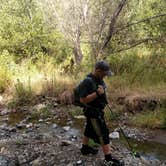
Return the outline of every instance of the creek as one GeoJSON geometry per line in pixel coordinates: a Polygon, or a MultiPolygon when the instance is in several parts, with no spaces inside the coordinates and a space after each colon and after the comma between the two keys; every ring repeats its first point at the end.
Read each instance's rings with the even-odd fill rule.
{"type": "MultiPolygon", "coordinates": [[[[151,134],[149,134],[152,138],[147,139],[149,140],[142,141],[138,141],[138,139],[129,139],[130,143],[136,151],[140,153],[146,160],[155,160],[166,161],[166,131],[156,130],[153,132],[150,129],[149,133],[151,134]],[[152,136],[151,132],[152,133],[153,133],[153,138],[152,136]]],[[[62,120],[58,123],[56,125],[61,127],[62,129],[65,125],[66,126],[71,128],[66,132],[64,132],[66,138],[73,137],[77,137],[81,138],[81,133],[83,132],[83,128],[85,120],[85,119],[74,118],[69,121],[69,122],[64,119],[65,120],[62,120]]],[[[27,118],[27,114],[23,113],[10,113],[10,114],[3,116],[0,117],[0,121],[6,121],[6,124],[12,127],[16,126],[18,124],[22,121],[23,121],[27,118]]],[[[50,119],[50,122],[40,128],[41,132],[47,134],[53,133],[58,135],[58,134],[62,133],[62,130],[58,130],[58,127],[56,130],[52,127],[53,123],[50,119]]],[[[126,141],[122,135],[120,135],[120,139],[116,140],[112,140],[112,142],[120,142],[122,146],[129,148],[126,142],[126,141]]],[[[28,122],[33,124],[34,120],[34,118],[32,122],[31,118],[28,122]]],[[[40,119],[35,119],[36,122],[40,121],[38,120],[40,119]]],[[[45,121],[41,122],[45,124],[45,121]]]]}

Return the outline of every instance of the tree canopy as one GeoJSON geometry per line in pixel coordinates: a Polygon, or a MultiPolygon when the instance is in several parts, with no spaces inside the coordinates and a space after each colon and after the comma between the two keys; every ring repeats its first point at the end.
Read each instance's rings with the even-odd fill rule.
{"type": "Polygon", "coordinates": [[[158,47],[164,48],[166,40],[166,29],[165,31],[166,23],[166,1],[162,0],[146,0],[148,1],[140,0],[137,1],[133,0],[116,0],[118,1],[110,0],[49,0],[9,0],[11,1],[1,0],[0,9],[0,50],[2,53],[5,49],[10,53],[15,55],[19,58],[28,57],[35,57],[40,52],[54,57],[59,63],[68,59],[79,65],[86,56],[90,59],[95,61],[96,59],[105,58],[117,53],[133,48],[142,44],[146,47],[154,47],[157,43],[158,47]]]}

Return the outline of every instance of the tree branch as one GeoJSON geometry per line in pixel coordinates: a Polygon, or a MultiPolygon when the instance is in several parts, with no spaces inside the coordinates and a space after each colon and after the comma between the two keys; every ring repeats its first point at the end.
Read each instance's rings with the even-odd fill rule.
{"type": "Polygon", "coordinates": [[[124,7],[126,0],[121,0],[121,1],[118,6],[114,12],[109,25],[109,29],[108,34],[100,51],[103,51],[107,46],[113,35],[115,24],[117,19],[119,15],[122,10],[123,6],[124,7]]]}
{"type": "Polygon", "coordinates": [[[115,53],[117,53],[128,50],[141,44],[149,41],[159,42],[163,41],[161,42],[166,43],[166,37],[165,39],[166,36],[162,36],[164,37],[152,38],[146,38],[139,41],[134,42],[133,44],[128,47],[120,49],[114,52],[113,51],[113,55],[115,53]]]}
{"type": "Polygon", "coordinates": [[[114,29],[118,28],[116,29],[118,30],[114,31],[114,34],[122,30],[134,25],[148,21],[153,19],[157,19],[155,18],[166,16],[166,13],[164,13],[162,14],[157,15],[150,17],[146,18],[132,23],[129,23],[120,28],[115,27],[117,28],[114,29]]]}

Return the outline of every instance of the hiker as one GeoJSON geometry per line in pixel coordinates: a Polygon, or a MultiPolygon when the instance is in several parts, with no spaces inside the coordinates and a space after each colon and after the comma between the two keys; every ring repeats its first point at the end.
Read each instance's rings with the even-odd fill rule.
{"type": "Polygon", "coordinates": [[[106,123],[104,117],[104,109],[107,103],[106,100],[106,95],[105,90],[106,86],[104,80],[103,82],[103,77],[111,75],[111,73],[110,68],[108,63],[104,61],[99,61],[95,64],[95,68],[93,73],[88,74],[86,78],[80,83],[80,101],[84,105],[83,111],[86,118],[86,127],[85,127],[81,150],[82,155],[94,154],[92,155],[98,154],[98,150],[88,145],[89,139],[93,139],[96,143],[100,144],[102,148],[102,150],[105,156],[104,165],[107,166],[113,165],[116,166],[120,165],[120,161],[112,157],[111,152],[111,148],[109,144],[110,143],[109,136],[109,131],[106,125],[106,123]]]}

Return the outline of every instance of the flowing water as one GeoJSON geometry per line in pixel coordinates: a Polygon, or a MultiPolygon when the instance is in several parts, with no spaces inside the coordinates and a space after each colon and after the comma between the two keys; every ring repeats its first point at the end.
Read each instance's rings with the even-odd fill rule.
{"type": "MultiPolygon", "coordinates": [[[[152,141],[138,141],[134,139],[129,139],[129,142],[132,147],[133,150],[137,152],[142,156],[143,156],[147,159],[149,160],[153,159],[166,160],[166,141],[165,144],[160,143],[152,141]]],[[[129,148],[127,143],[123,136],[121,136],[120,142],[125,146],[129,148]]]]}

